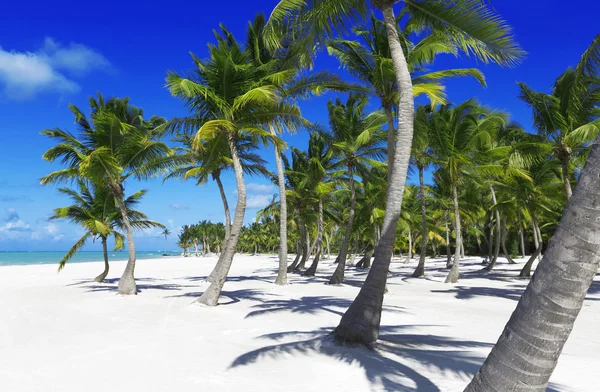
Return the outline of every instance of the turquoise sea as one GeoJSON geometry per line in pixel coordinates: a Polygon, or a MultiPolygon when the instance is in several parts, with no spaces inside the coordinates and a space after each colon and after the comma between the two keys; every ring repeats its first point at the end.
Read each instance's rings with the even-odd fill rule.
{"type": "MultiPolygon", "coordinates": [[[[11,265],[57,264],[61,260],[65,253],[61,251],[45,252],[4,252],[0,251],[0,266],[11,265]]],[[[100,251],[79,251],[68,263],[94,262],[103,261],[103,253],[100,251]]],[[[179,252],[138,251],[136,254],[137,260],[162,258],[165,253],[171,256],[176,256],[182,254],[179,252]]],[[[109,261],[122,261],[127,260],[129,254],[125,251],[109,252],[109,261]]]]}

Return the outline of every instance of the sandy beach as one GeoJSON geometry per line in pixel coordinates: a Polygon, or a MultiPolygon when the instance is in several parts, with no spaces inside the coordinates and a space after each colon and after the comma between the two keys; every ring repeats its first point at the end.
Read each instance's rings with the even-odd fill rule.
{"type": "MultiPolygon", "coordinates": [[[[299,391],[462,391],[485,358],[508,319],[527,281],[516,277],[520,265],[510,266],[502,259],[488,279],[484,279],[479,258],[467,258],[459,285],[443,284],[446,273],[442,259],[427,261],[426,279],[409,278],[417,260],[404,264],[402,259],[394,259],[384,305],[381,340],[376,351],[336,347],[324,337],[339,321],[341,315],[354,298],[367,272],[348,267],[347,284],[337,287],[324,284],[333,269],[333,258],[323,261],[315,279],[290,274],[290,285],[283,287],[273,285],[278,260],[273,255],[251,256],[237,254],[218,308],[205,308],[191,303],[208,285],[203,281],[216,261],[216,257],[176,257],[139,261],[136,270],[139,295],[124,297],[116,294],[116,282],[124,267],[124,262],[112,263],[108,283],[98,284],[91,281],[102,269],[101,263],[70,264],[59,274],[55,265],[11,266],[0,267],[0,296],[2,304],[0,315],[0,389],[4,391],[263,391],[276,390],[299,391]]],[[[598,391],[596,374],[600,366],[600,333],[600,281],[595,281],[551,379],[550,391],[598,391]]]]}

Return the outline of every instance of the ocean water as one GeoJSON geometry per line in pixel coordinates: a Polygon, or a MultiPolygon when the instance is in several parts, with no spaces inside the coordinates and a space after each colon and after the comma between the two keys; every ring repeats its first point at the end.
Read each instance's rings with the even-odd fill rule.
{"type": "MultiPolygon", "coordinates": [[[[0,252],[0,266],[11,265],[58,264],[66,252],[61,251],[45,252],[0,252]]],[[[94,262],[103,261],[103,252],[99,251],[80,251],[67,263],[73,263],[94,262]]],[[[182,254],[178,252],[137,251],[136,256],[137,260],[162,258],[164,254],[176,256],[182,254]]],[[[108,252],[109,257],[109,261],[126,261],[128,258],[128,253],[125,251],[120,251],[116,252],[108,252]]]]}

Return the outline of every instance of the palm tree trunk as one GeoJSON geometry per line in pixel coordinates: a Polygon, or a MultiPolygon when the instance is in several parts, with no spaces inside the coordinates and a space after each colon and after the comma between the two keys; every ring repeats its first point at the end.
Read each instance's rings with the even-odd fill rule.
{"type": "Polygon", "coordinates": [[[600,266],[600,181],[600,138],[595,142],[578,182],[577,188],[567,204],[558,227],[541,262],[499,339],[481,368],[467,387],[465,392],[491,391],[540,392],[545,391],[565,343],[569,336],[589,288],[600,266]]]}
{"type": "Polygon", "coordinates": [[[462,237],[460,217],[458,197],[457,190],[456,182],[452,180],[452,189],[455,219],[456,245],[455,250],[454,261],[451,269],[444,283],[457,283],[459,276],[459,267],[461,255],[462,237]]]}
{"type": "MultiPolygon", "coordinates": [[[[284,172],[279,148],[276,146],[274,147],[278,181],[280,204],[280,220],[279,225],[280,233],[279,256],[279,263],[278,274],[274,284],[281,285],[287,285],[287,203],[286,196],[284,172]]],[[[270,124],[271,135],[276,136],[275,128],[270,124]]]]}
{"type": "Polygon", "coordinates": [[[215,279],[208,288],[196,302],[209,306],[216,306],[222,289],[231,266],[243,224],[246,206],[246,190],[241,162],[239,157],[235,140],[233,134],[227,134],[228,142],[231,154],[234,171],[235,173],[238,198],[229,240],[226,243],[216,268],[215,279]]]}
{"type": "MultiPolygon", "coordinates": [[[[384,105],[384,111],[387,119],[388,131],[387,151],[388,163],[388,168],[393,168],[394,163],[395,137],[394,119],[393,116],[392,107],[389,105],[384,105]]],[[[389,185],[389,181],[391,177],[391,169],[388,169],[388,187],[389,185]]]]}
{"type": "Polygon", "coordinates": [[[305,240],[303,245],[302,256],[300,262],[296,268],[296,271],[303,270],[305,270],[306,261],[307,261],[310,255],[311,249],[310,238],[309,231],[305,229],[305,240]]]}
{"type": "Polygon", "coordinates": [[[570,199],[572,195],[572,191],[570,181],[570,176],[568,166],[569,162],[565,160],[561,160],[561,164],[563,179],[565,191],[568,201],[570,199]]]}
{"type": "Polygon", "coordinates": [[[447,213],[446,211],[445,223],[446,243],[446,255],[447,261],[446,268],[451,268],[452,266],[451,246],[450,243],[450,232],[448,223],[447,218],[447,213]]]}
{"type": "Polygon", "coordinates": [[[404,190],[410,159],[413,133],[414,102],[411,78],[403,51],[399,41],[395,15],[392,6],[394,1],[388,0],[384,2],[372,0],[373,5],[383,11],[391,56],[397,80],[400,99],[398,106],[399,110],[397,134],[397,147],[394,153],[393,165],[387,169],[391,171],[386,200],[386,205],[382,233],[379,243],[375,251],[373,265],[357,297],[342,318],[340,323],[333,333],[338,341],[359,343],[369,345],[378,339],[383,299],[390,262],[393,252],[397,226],[401,211],[404,190]]]}
{"type": "Polygon", "coordinates": [[[494,209],[494,213],[496,218],[496,222],[495,226],[496,230],[495,243],[495,248],[494,252],[493,257],[490,262],[486,268],[487,271],[491,271],[494,267],[499,255],[501,240],[501,223],[499,210],[497,206],[497,200],[493,186],[490,183],[489,187],[494,209]]]}
{"type": "Polygon", "coordinates": [[[520,242],[520,246],[523,259],[524,258],[526,257],[525,243],[524,238],[524,231],[521,211],[517,206],[518,218],[519,230],[520,242]]]}
{"type": "Polygon", "coordinates": [[[101,239],[103,251],[104,261],[104,271],[94,279],[95,282],[102,283],[108,274],[109,270],[109,264],[107,246],[107,238],[104,236],[102,236],[101,239]]]}
{"type": "Polygon", "coordinates": [[[346,257],[353,224],[356,204],[356,198],[353,167],[351,163],[348,166],[349,183],[351,195],[351,201],[344,241],[341,248],[338,256],[339,262],[334,273],[330,279],[329,284],[342,284],[344,280],[346,261],[346,257]]]}
{"type": "Polygon", "coordinates": [[[298,218],[298,224],[300,235],[300,242],[298,248],[296,257],[294,261],[287,269],[288,273],[294,272],[298,267],[299,262],[301,257],[304,257],[306,240],[306,231],[305,224],[299,213],[298,218]]]}
{"type": "Polygon", "coordinates": [[[536,249],[534,253],[528,260],[525,264],[520,272],[519,277],[529,277],[531,274],[531,269],[534,262],[540,255],[542,250],[543,245],[540,239],[538,239],[538,231],[539,231],[537,223],[537,219],[535,215],[530,211],[532,219],[533,233],[535,241],[536,249]]]}
{"type": "Polygon", "coordinates": [[[412,251],[412,234],[410,228],[407,236],[409,244],[408,245],[408,249],[407,256],[404,263],[406,264],[407,263],[413,258],[412,251]]]}
{"type": "Polygon", "coordinates": [[[494,237],[493,233],[494,229],[494,219],[493,214],[490,214],[488,226],[488,255],[487,260],[484,261],[490,263],[491,262],[493,258],[493,245],[494,237]]]}
{"type": "Polygon", "coordinates": [[[303,274],[306,276],[313,276],[315,275],[319,260],[322,249],[323,227],[323,219],[324,213],[323,206],[323,202],[321,197],[319,197],[318,206],[317,231],[317,236],[316,253],[312,263],[308,270],[303,274]]]}
{"type": "Polygon", "coordinates": [[[121,184],[118,184],[112,187],[116,190],[113,191],[119,207],[125,228],[128,247],[128,261],[122,276],[119,281],[118,286],[118,293],[122,295],[128,295],[137,294],[137,288],[134,276],[136,257],[136,252],[135,243],[133,238],[132,229],[123,198],[123,189],[121,184]]]}
{"type": "Polygon", "coordinates": [[[418,265],[412,275],[414,277],[420,277],[424,275],[424,269],[427,246],[428,234],[427,230],[426,209],[425,191],[424,180],[424,168],[421,166],[418,167],[419,173],[420,199],[421,215],[422,220],[421,229],[421,235],[422,237],[420,254],[419,261],[418,265]]]}
{"type": "MultiPolygon", "coordinates": [[[[217,183],[221,197],[224,209],[225,219],[225,236],[222,242],[221,249],[225,249],[231,232],[231,216],[228,201],[224,189],[223,185],[220,179],[220,173],[214,173],[213,176],[214,179],[217,183]]],[[[209,275],[206,280],[211,283],[215,281],[215,279],[217,272],[217,268],[220,264],[223,256],[222,250],[219,255],[219,258],[213,269],[209,275]]]]}
{"type": "Polygon", "coordinates": [[[507,260],[509,264],[516,264],[514,260],[511,258],[510,254],[507,249],[506,245],[507,235],[507,219],[505,215],[502,221],[502,248],[504,255],[507,260]]]}

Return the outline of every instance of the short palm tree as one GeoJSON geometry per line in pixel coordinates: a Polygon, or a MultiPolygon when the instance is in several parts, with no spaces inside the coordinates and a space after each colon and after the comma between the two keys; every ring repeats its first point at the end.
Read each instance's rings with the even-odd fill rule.
{"type": "Polygon", "coordinates": [[[159,141],[160,135],[155,129],[165,121],[158,117],[153,117],[149,120],[145,120],[143,110],[130,104],[128,98],[123,99],[113,98],[107,100],[99,93],[97,99],[90,98],[91,115],[89,120],[79,108],[70,104],[79,132],[78,136],[58,128],[43,131],[42,134],[59,143],[45,152],[43,158],[51,163],[59,159],[68,167],[58,170],[42,178],[42,185],[76,179],[84,179],[92,182],[97,186],[104,186],[108,188],[120,209],[126,234],[129,257],[127,265],[118,285],[118,292],[123,295],[136,294],[137,290],[134,275],[136,257],[132,226],[126,213],[127,209],[124,200],[124,184],[129,178],[146,179],[171,166],[171,162],[167,158],[172,152],[165,143],[159,141]]]}
{"type": "Polygon", "coordinates": [[[172,234],[170,230],[167,228],[165,228],[161,233],[165,238],[165,244],[166,244],[165,248],[165,252],[167,251],[168,245],[168,237],[172,234]]]}
{"type": "MultiPolygon", "coordinates": [[[[60,261],[58,271],[62,270],[67,262],[90,240],[101,239],[105,267],[103,272],[94,279],[95,282],[103,282],[109,271],[109,265],[107,245],[108,236],[113,236],[115,243],[114,251],[124,248],[124,237],[122,233],[124,226],[122,215],[113,195],[106,187],[97,187],[78,180],[78,189],[60,188],[60,192],[70,197],[74,204],[68,206],[55,209],[53,215],[48,219],[65,219],[83,227],[85,231],[84,235],[76,242],[60,261]]],[[[147,219],[146,215],[133,209],[142,199],[147,191],[139,191],[124,200],[131,226],[136,229],[165,228],[162,224],[147,219]]],[[[169,231],[165,229],[164,233],[169,231]]]]}

